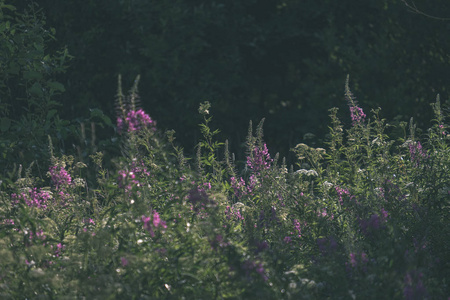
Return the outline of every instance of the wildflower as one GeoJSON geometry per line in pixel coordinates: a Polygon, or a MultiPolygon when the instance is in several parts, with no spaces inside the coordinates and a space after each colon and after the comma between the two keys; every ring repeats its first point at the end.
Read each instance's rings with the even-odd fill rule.
{"type": "MultiPolygon", "coordinates": [[[[63,245],[60,243],[59,242],[56,246],[56,249],[54,253],[55,257],[59,257],[62,253],[63,252],[61,251],[65,249],[65,245],[63,245]]],[[[53,248],[53,246],[50,247],[53,248]]]]}
{"type": "Polygon", "coordinates": [[[322,254],[328,254],[328,253],[336,250],[338,246],[338,245],[334,237],[330,236],[330,237],[323,238],[319,238],[316,240],[319,250],[322,254]]]}
{"type": "Polygon", "coordinates": [[[263,251],[269,247],[269,244],[265,241],[261,241],[263,242],[257,242],[256,244],[257,248],[255,252],[257,254],[263,251]]]}
{"type": "Polygon", "coordinates": [[[144,223],[144,229],[146,230],[150,233],[151,237],[154,237],[155,235],[152,227],[150,222],[151,218],[150,217],[146,217],[144,214],[141,219],[144,223]]]}
{"type": "Polygon", "coordinates": [[[230,179],[231,183],[231,187],[233,188],[235,196],[238,198],[239,198],[244,194],[246,193],[245,188],[245,182],[241,177],[239,181],[234,177],[231,177],[230,179]]]}
{"type": "Polygon", "coordinates": [[[223,236],[221,235],[216,235],[214,240],[212,241],[210,241],[211,248],[214,250],[217,250],[217,247],[223,248],[229,245],[229,243],[224,242],[223,236]]]}
{"type": "Polygon", "coordinates": [[[338,186],[336,186],[335,189],[338,195],[340,204],[342,205],[344,204],[343,201],[343,195],[350,195],[350,192],[348,190],[344,189],[342,189],[338,186]]]}
{"type": "Polygon", "coordinates": [[[285,239],[284,237],[283,241],[288,244],[292,241],[291,237],[287,236],[285,236],[285,239]]]}
{"type": "Polygon", "coordinates": [[[159,217],[158,211],[157,213],[155,209],[153,212],[153,223],[154,227],[158,227],[167,228],[166,222],[161,220],[160,215],[159,217]]]}
{"type": "Polygon", "coordinates": [[[144,222],[144,229],[148,231],[151,237],[155,237],[154,229],[159,228],[167,228],[166,222],[161,220],[161,219],[158,213],[154,210],[153,211],[152,220],[151,218],[144,215],[141,218],[142,222],[144,222]],[[153,222],[153,227],[152,225],[153,222]]]}
{"type": "Polygon", "coordinates": [[[424,151],[420,142],[415,143],[411,142],[409,145],[409,149],[411,162],[413,162],[416,167],[420,165],[419,164],[422,159],[424,159],[428,158],[428,156],[425,151],[424,151]]]}
{"type": "Polygon", "coordinates": [[[243,264],[243,268],[245,271],[247,277],[251,278],[250,273],[252,271],[256,271],[261,276],[264,281],[267,281],[268,279],[267,275],[265,274],[265,270],[262,264],[263,263],[255,263],[255,262],[250,260],[246,260],[243,264]]]}
{"type": "Polygon", "coordinates": [[[350,263],[352,267],[356,267],[357,266],[356,255],[355,253],[350,253],[350,263]]]}
{"type": "Polygon", "coordinates": [[[234,207],[227,206],[225,210],[225,213],[226,217],[228,220],[232,219],[236,221],[244,220],[244,218],[241,214],[240,210],[236,207],[232,206],[234,207]]]}
{"type": "Polygon", "coordinates": [[[375,230],[382,228],[383,224],[387,221],[388,213],[382,207],[381,216],[377,214],[372,214],[368,220],[359,220],[360,226],[361,229],[363,233],[367,234],[375,230]]]}
{"type": "Polygon", "coordinates": [[[55,186],[57,190],[64,187],[68,186],[72,184],[72,179],[70,175],[65,169],[64,167],[53,166],[49,168],[49,172],[52,182],[55,186]]]}
{"type": "Polygon", "coordinates": [[[127,266],[129,262],[128,261],[125,257],[121,257],[121,264],[123,267],[127,266]]]}
{"type": "Polygon", "coordinates": [[[351,117],[353,126],[354,126],[363,122],[366,117],[366,115],[361,108],[355,105],[356,106],[351,106],[350,109],[351,117]]]}
{"type": "Polygon", "coordinates": [[[272,160],[268,151],[267,146],[265,143],[262,148],[262,149],[256,146],[252,151],[252,155],[247,157],[247,165],[255,172],[259,172],[264,169],[269,169],[271,165],[272,160]]]}
{"type": "Polygon", "coordinates": [[[203,209],[208,205],[214,204],[214,201],[210,199],[209,198],[204,188],[195,187],[188,192],[187,200],[191,203],[192,207],[192,209],[196,211],[197,212],[201,209],[203,209]]]}
{"type": "Polygon", "coordinates": [[[46,191],[37,190],[37,188],[32,188],[34,189],[29,189],[27,193],[23,192],[19,194],[14,194],[16,193],[11,194],[12,202],[13,204],[17,204],[21,201],[20,200],[24,201],[27,206],[32,207],[36,207],[43,210],[47,209],[48,205],[48,201],[52,198],[50,192],[46,191]]]}
{"type": "Polygon", "coordinates": [[[121,134],[127,127],[127,132],[131,132],[143,130],[141,129],[151,127],[154,131],[156,122],[152,120],[150,116],[141,109],[136,111],[132,110],[128,111],[127,115],[124,119],[120,117],[117,118],[117,125],[118,133],[121,134]]]}
{"type": "Polygon", "coordinates": [[[351,269],[347,267],[350,265],[353,269],[356,269],[357,268],[366,272],[367,270],[367,265],[368,261],[369,261],[366,253],[365,252],[357,253],[351,252],[349,255],[349,264],[347,261],[345,264],[348,271],[351,271],[351,269]]]}
{"type": "Polygon", "coordinates": [[[424,275],[420,272],[416,271],[409,271],[411,272],[407,272],[404,278],[404,285],[403,294],[406,300],[424,299],[426,298],[428,294],[422,280],[423,276],[424,275]]]}
{"type": "Polygon", "coordinates": [[[299,239],[301,236],[301,231],[300,222],[296,219],[294,219],[294,226],[298,234],[299,239]]]}

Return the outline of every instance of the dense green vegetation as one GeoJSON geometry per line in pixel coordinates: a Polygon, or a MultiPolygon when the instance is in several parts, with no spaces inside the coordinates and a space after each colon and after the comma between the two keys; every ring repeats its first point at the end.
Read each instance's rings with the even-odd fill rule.
{"type": "MultiPolygon", "coordinates": [[[[409,12],[403,1],[269,1],[102,1],[39,1],[39,5],[24,1],[0,0],[0,299],[447,299],[450,295],[450,225],[450,139],[447,107],[439,98],[448,99],[448,21],[409,12]]],[[[443,16],[444,1],[421,3],[420,9],[433,16],[443,16]]]]}

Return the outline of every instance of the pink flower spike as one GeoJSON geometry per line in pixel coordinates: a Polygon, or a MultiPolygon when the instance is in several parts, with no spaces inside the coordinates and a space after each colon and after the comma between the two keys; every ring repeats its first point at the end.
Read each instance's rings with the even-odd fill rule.
{"type": "Polygon", "coordinates": [[[128,261],[125,257],[121,257],[121,263],[123,267],[127,266],[129,262],[128,261]]]}

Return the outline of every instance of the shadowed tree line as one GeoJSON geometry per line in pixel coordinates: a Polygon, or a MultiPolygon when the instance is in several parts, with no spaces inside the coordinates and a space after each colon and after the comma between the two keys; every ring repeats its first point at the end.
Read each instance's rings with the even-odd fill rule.
{"type": "MultiPolygon", "coordinates": [[[[265,129],[266,139],[272,152],[281,152],[282,156],[292,156],[288,149],[312,135],[323,136],[327,129],[327,109],[334,106],[345,108],[343,88],[346,75],[350,74],[354,92],[360,104],[368,109],[382,107],[382,117],[407,122],[412,115],[421,127],[428,126],[431,114],[428,104],[439,93],[444,102],[448,99],[450,52],[450,21],[430,18],[412,11],[400,0],[337,1],[325,0],[275,0],[223,1],[165,0],[156,1],[130,0],[61,1],[39,0],[38,4],[46,18],[42,28],[56,28],[55,38],[46,42],[45,52],[51,53],[66,48],[73,57],[66,72],[55,77],[65,87],[65,92],[51,98],[63,105],[57,108],[62,119],[92,120],[92,109],[99,108],[108,116],[115,116],[114,98],[117,87],[117,75],[121,73],[125,86],[131,86],[136,75],[141,74],[140,90],[141,105],[158,123],[158,127],[176,130],[177,141],[189,152],[197,142],[198,104],[206,100],[211,102],[215,118],[212,126],[221,128],[223,137],[228,138],[233,152],[243,148],[248,120],[258,121],[266,116],[265,129]]],[[[415,2],[416,7],[428,15],[450,16],[450,6],[445,0],[415,2]]],[[[5,1],[14,4],[20,12],[30,4],[25,1],[5,1]]],[[[320,139],[307,142],[321,144],[320,139]]]]}

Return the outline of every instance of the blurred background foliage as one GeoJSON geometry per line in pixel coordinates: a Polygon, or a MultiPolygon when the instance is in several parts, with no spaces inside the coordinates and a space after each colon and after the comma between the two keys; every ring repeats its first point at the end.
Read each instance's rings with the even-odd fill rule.
{"type": "MultiPolygon", "coordinates": [[[[213,127],[220,128],[223,138],[229,138],[232,152],[242,152],[249,120],[256,122],[266,116],[265,137],[271,152],[291,157],[290,148],[312,136],[324,137],[329,123],[327,109],[338,106],[343,114],[348,111],[343,96],[345,77],[350,74],[352,90],[367,113],[372,108],[382,107],[382,116],[390,120],[406,121],[413,116],[420,127],[428,126],[432,111],[429,106],[439,92],[444,103],[449,97],[450,65],[450,21],[441,18],[450,18],[449,0],[415,1],[417,8],[434,18],[412,12],[401,0],[334,1],[330,0],[242,0],[212,1],[188,0],[96,0],[76,1],[38,0],[38,4],[45,14],[47,28],[55,28],[57,32],[43,30],[43,19],[34,20],[35,27],[26,18],[20,21],[22,25],[37,30],[32,36],[40,38],[34,45],[31,41],[24,47],[17,43],[15,53],[26,52],[32,61],[18,73],[10,70],[2,74],[2,98],[18,99],[25,96],[10,92],[13,80],[20,81],[17,91],[23,94],[28,90],[28,106],[17,103],[11,106],[1,103],[11,114],[18,107],[30,109],[35,97],[57,100],[59,116],[63,119],[91,120],[93,108],[115,117],[114,99],[117,88],[117,75],[122,74],[124,87],[131,86],[136,75],[141,74],[140,93],[142,106],[158,123],[158,128],[176,129],[178,142],[191,152],[198,139],[200,118],[197,113],[198,104],[206,100],[212,103],[213,127]],[[66,73],[55,75],[66,64],[67,55],[66,48],[73,57],[66,73]],[[30,91],[36,82],[45,87],[46,95],[30,91]]],[[[14,4],[21,12],[31,1],[12,1],[5,1],[14,4]]],[[[319,144],[321,140],[314,138],[306,142],[319,144]]],[[[45,105],[41,109],[54,104],[43,99],[45,105]]],[[[9,51],[2,42],[2,54],[9,51]]],[[[31,33],[20,33],[31,40],[31,33]]],[[[113,129],[105,126],[109,137],[113,129]]],[[[2,128],[5,132],[4,118],[7,114],[3,114],[2,128]]]]}

